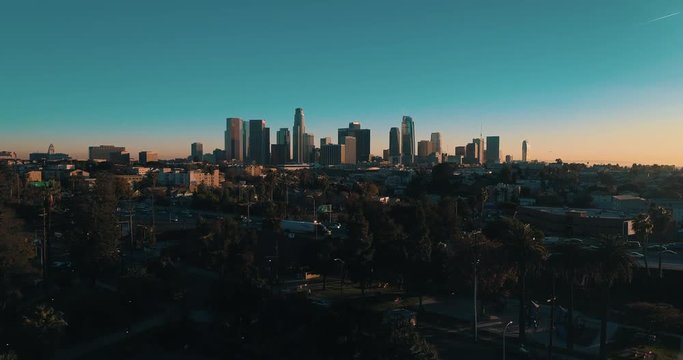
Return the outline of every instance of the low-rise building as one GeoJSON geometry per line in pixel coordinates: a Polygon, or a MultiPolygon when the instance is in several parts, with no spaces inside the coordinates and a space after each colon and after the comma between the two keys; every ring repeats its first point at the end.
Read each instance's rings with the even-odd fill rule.
{"type": "Polygon", "coordinates": [[[598,209],[578,209],[554,207],[521,206],[518,210],[517,216],[519,220],[533,225],[547,234],[555,235],[574,236],[591,236],[598,237],[606,235],[622,235],[629,236],[634,234],[632,217],[618,211],[598,209]]]}

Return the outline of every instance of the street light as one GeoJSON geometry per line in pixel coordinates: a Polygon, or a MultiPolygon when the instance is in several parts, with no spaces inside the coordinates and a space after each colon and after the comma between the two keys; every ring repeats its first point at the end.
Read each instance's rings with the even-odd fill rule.
{"type": "Polygon", "coordinates": [[[503,355],[502,359],[505,360],[506,358],[506,332],[509,326],[513,324],[513,321],[509,321],[505,326],[503,332],[503,355]]]}
{"type": "Polygon", "coordinates": [[[478,290],[477,287],[478,283],[477,278],[477,268],[480,261],[481,260],[477,259],[473,262],[474,272],[474,292],[473,296],[474,318],[474,341],[477,342],[478,340],[478,316],[477,295],[478,290]]]}
{"type": "Polygon", "coordinates": [[[318,238],[318,227],[317,222],[315,198],[313,195],[308,195],[307,198],[311,198],[313,201],[313,220],[315,231],[315,239],[317,242],[318,238]]]}
{"type": "Polygon", "coordinates": [[[662,258],[662,255],[665,254],[677,254],[677,252],[668,249],[664,249],[664,250],[658,252],[658,258],[659,262],[658,266],[659,272],[659,277],[660,279],[663,278],[662,258]]]}
{"type": "Polygon", "coordinates": [[[552,359],[553,347],[554,324],[554,316],[555,304],[557,299],[555,296],[555,284],[553,280],[553,296],[552,298],[547,300],[548,304],[549,302],[551,307],[550,318],[549,336],[548,351],[548,359],[550,360],[552,359]]]}
{"type": "Polygon", "coordinates": [[[343,292],[343,267],[345,263],[342,259],[338,258],[336,258],[332,261],[337,262],[341,263],[340,264],[340,296],[343,292]]]}
{"type": "Polygon", "coordinates": [[[475,231],[470,234],[474,237],[475,241],[473,245],[475,249],[475,259],[473,262],[473,297],[474,319],[474,341],[477,342],[478,340],[478,311],[477,300],[478,284],[477,271],[480,260],[478,257],[477,240],[478,235],[482,232],[478,231],[475,231]]]}

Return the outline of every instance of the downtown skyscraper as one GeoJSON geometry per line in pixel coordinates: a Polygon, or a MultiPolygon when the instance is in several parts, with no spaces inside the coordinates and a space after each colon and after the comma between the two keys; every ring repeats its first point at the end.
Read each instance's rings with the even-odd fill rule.
{"type": "Polygon", "coordinates": [[[400,163],[401,151],[400,144],[401,146],[400,129],[397,127],[391,127],[389,135],[389,155],[391,164],[396,164],[400,163]]]}
{"type": "Polygon", "coordinates": [[[522,145],[522,160],[523,162],[527,162],[528,160],[528,144],[527,140],[523,140],[522,145]]]}
{"type": "Polygon", "coordinates": [[[442,153],[442,149],[441,134],[440,132],[433,132],[435,133],[431,133],[431,139],[430,139],[432,146],[431,152],[442,153]]]}
{"type": "Polygon", "coordinates": [[[403,116],[402,120],[401,129],[401,143],[402,163],[405,165],[413,165],[415,158],[415,140],[414,123],[412,117],[408,116],[403,116]]]}
{"type": "Polygon", "coordinates": [[[280,128],[276,134],[276,145],[284,145],[285,149],[285,159],[288,163],[291,159],[291,137],[290,132],[288,128],[280,128]]]}
{"type": "Polygon", "coordinates": [[[243,120],[239,118],[226,118],[226,129],[224,138],[225,144],[224,143],[225,159],[228,161],[235,161],[242,162],[244,159],[243,150],[243,120]]]}
{"type": "MultiPolygon", "coordinates": [[[[338,129],[338,144],[346,144],[346,138],[351,137],[355,138],[355,155],[354,159],[358,162],[366,162],[370,160],[370,140],[371,134],[370,129],[362,129],[360,122],[350,122],[348,128],[342,128],[338,129]]],[[[351,160],[347,159],[347,163],[351,160]]]]}
{"type": "Polygon", "coordinates": [[[270,129],[265,126],[267,121],[258,119],[249,121],[249,161],[258,164],[265,164],[269,162],[270,144],[270,137],[269,133],[270,129]]]}
{"type": "Polygon", "coordinates": [[[305,159],[304,150],[304,144],[305,124],[304,113],[303,108],[295,108],[294,124],[292,134],[292,147],[293,145],[292,158],[293,162],[298,163],[302,163],[307,162],[308,159],[305,159]]]}
{"type": "Polygon", "coordinates": [[[500,136],[487,136],[486,141],[487,146],[486,149],[486,155],[485,164],[500,164],[500,136]]]}

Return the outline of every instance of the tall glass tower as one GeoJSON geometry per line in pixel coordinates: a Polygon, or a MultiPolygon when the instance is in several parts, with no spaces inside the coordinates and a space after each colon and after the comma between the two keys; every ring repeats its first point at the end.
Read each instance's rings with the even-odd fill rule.
{"type": "Polygon", "coordinates": [[[296,108],[295,113],[294,120],[294,124],[292,134],[292,147],[293,145],[292,160],[296,163],[302,163],[306,162],[304,158],[304,139],[305,127],[304,112],[302,108],[296,108]]]}
{"type": "Polygon", "coordinates": [[[415,142],[414,123],[412,117],[408,116],[403,116],[402,120],[401,131],[401,137],[402,139],[401,143],[402,163],[405,165],[410,165],[414,163],[415,151],[415,142]]]}

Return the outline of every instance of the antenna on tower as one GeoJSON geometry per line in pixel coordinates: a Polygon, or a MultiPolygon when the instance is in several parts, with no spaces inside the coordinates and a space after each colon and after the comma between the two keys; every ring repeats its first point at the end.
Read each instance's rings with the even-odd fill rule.
{"type": "Polygon", "coordinates": [[[483,120],[484,119],[480,120],[480,138],[483,138],[483,120]]]}

